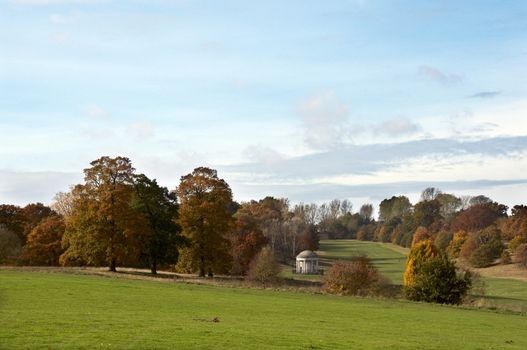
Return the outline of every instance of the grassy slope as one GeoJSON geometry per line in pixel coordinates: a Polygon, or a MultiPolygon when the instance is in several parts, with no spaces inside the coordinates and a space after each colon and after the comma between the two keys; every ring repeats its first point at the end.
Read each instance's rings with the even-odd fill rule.
{"type": "Polygon", "coordinates": [[[186,348],[320,349],[527,349],[527,317],[518,315],[388,300],[378,300],[262,290],[238,289],[165,282],[143,281],[56,273],[0,271],[0,349],[41,348],[45,349],[100,348],[161,349],[186,348]],[[220,317],[220,323],[207,322],[214,317],[220,317]]]}
{"type": "MultiPolygon", "coordinates": [[[[323,240],[320,245],[320,254],[323,259],[349,259],[354,256],[364,254],[371,258],[376,267],[387,277],[391,279],[393,283],[402,284],[405,266],[406,256],[408,249],[397,246],[389,243],[367,242],[352,240],[323,240]]],[[[527,312],[527,282],[504,278],[500,278],[482,277],[486,287],[486,300],[485,305],[498,307],[503,306],[519,311],[527,312]]]]}

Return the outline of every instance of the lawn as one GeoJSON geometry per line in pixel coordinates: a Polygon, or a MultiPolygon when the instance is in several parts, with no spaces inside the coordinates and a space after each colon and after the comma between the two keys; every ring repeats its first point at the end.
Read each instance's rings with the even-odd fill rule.
{"type": "MultiPolygon", "coordinates": [[[[327,265],[332,261],[336,259],[350,259],[355,256],[362,255],[367,255],[382,274],[389,278],[393,283],[402,284],[405,267],[406,255],[409,250],[390,243],[369,242],[353,240],[324,240],[320,242],[320,249],[319,253],[323,262],[327,265]]],[[[527,282],[508,278],[482,277],[485,287],[485,299],[483,305],[490,307],[503,307],[517,311],[527,312],[527,282]]]]}
{"type": "Polygon", "coordinates": [[[195,285],[181,283],[135,280],[71,274],[0,270],[0,348],[5,349],[220,349],[488,349],[527,349],[527,316],[394,300],[382,300],[309,294],[294,292],[195,285]],[[220,322],[211,322],[216,316],[220,322]]]}

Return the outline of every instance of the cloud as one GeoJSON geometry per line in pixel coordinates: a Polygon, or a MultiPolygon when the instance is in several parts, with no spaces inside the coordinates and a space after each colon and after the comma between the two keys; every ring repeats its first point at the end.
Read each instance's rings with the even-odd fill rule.
{"type": "Polygon", "coordinates": [[[468,97],[473,98],[488,99],[493,98],[501,94],[503,92],[499,91],[481,91],[483,92],[476,93],[468,97]]]}
{"type": "Polygon", "coordinates": [[[418,71],[418,75],[425,78],[432,80],[444,85],[453,85],[461,82],[464,79],[460,76],[455,74],[447,74],[434,67],[424,65],[419,67],[418,71]]]}
{"type": "Polygon", "coordinates": [[[257,162],[265,164],[272,164],[285,159],[284,155],[269,147],[259,145],[255,145],[247,148],[243,151],[243,155],[251,161],[253,162],[257,162]]]}
{"type": "Polygon", "coordinates": [[[130,124],[128,128],[128,132],[135,138],[140,140],[144,140],[153,137],[155,134],[155,129],[151,122],[135,122],[131,124],[130,124]]]}
{"type": "Polygon", "coordinates": [[[424,157],[435,157],[449,159],[456,156],[477,155],[489,157],[506,157],[519,152],[524,152],[527,147],[527,136],[520,136],[516,137],[499,137],[473,141],[459,141],[452,139],[428,139],[397,143],[358,145],[347,145],[339,148],[298,157],[289,158],[269,164],[265,164],[257,162],[245,164],[232,165],[222,167],[226,171],[251,174],[266,174],[278,181],[305,179],[311,179],[346,174],[367,175],[397,167],[411,159],[418,159],[424,157]]]}
{"type": "Polygon", "coordinates": [[[311,97],[298,106],[297,111],[302,120],[307,145],[315,149],[330,149],[340,146],[347,137],[348,109],[335,95],[334,91],[326,91],[311,97]]]}
{"type": "Polygon", "coordinates": [[[94,119],[109,119],[110,115],[106,110],[99,106],[95,104],[89,104],[84,107],[84,111],[87,116],[94,119]]]}
{"type": "Polygon", "coordinates": [[[82,170],[76,173],[44,171],[36,172],[13,171],[7,170],[0,170],[0,197],[1,203],[10,203],[20,205],[36,202],[50,203],[56,193],[62,191],[67,191],[71,185],[82,182],[82,170]]]}
{"type": "Polygon", "coordinates": [[[393,118],[395,119],[388,120],[373,128],[374,132],[376,133],[393,137],[409,135],[414,134],[422,130],[422,127],[417,123],[413,122],[408,119],[404,118],[393,118]]]}

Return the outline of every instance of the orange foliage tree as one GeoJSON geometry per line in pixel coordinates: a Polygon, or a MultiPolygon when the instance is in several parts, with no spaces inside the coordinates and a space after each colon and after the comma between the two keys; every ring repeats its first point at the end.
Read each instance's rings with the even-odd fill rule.
{"type": "Polygon", "coordinates": [[[59,258],[63,251],[61,243],[65,228],[64,220],[59,215],[54,215],[43,219],[30,233],[27,238],[27,243],[24,249],[22,260],[29,265],[43,265],[54,266],[59,265],[59,258]]]}

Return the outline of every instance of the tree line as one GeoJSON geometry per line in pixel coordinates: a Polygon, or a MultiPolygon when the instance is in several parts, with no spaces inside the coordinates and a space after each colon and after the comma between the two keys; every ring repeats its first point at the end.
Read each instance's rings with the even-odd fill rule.
{"type": "Polygon", "coordinates": [[[23,207],[7,204],[0,205],[0,263],[31,265],[106,266],[113,272],[118,266],[149,267],[154,274],[159,267],[174,268],[180,272],[197,273],[201,276],[220,274],[244,275],[248,273],[251,263],[264,246],[280,263],[290,263],[299,252],[305,249],[316,250],[320,238],[335,239],[355,239],[394,243],[406,247],[414,246],[420,242],[429,241],[450,259],[460,259],[474,266],[486,266],[499,259],[510,262],[512,252],[525,250],[527,242],[527,207],[519,205],[513,207],[509,216],[507,207],[484,196],[460,197],[432,188],[425,189],[419,202],[412,204],[406,196],[394,196],[380,202],[378,220],[373,219],[373,205],[364,203],[356,213],[348,200],[335,200],[320,205],[300,203],[292,206],[287,199],[270,197],[239,203],[233,200],[232,192],[226,181],[218,177],[216,170],[203,167],[197,168],[191,173],[181,177],[179,185],[172,191],[134,169],[129,158],[122,157],[100,157],[84,170],[84,182],[73,186],[70,191],[57,194],[51,207],[36,203],[23,207]]]}

